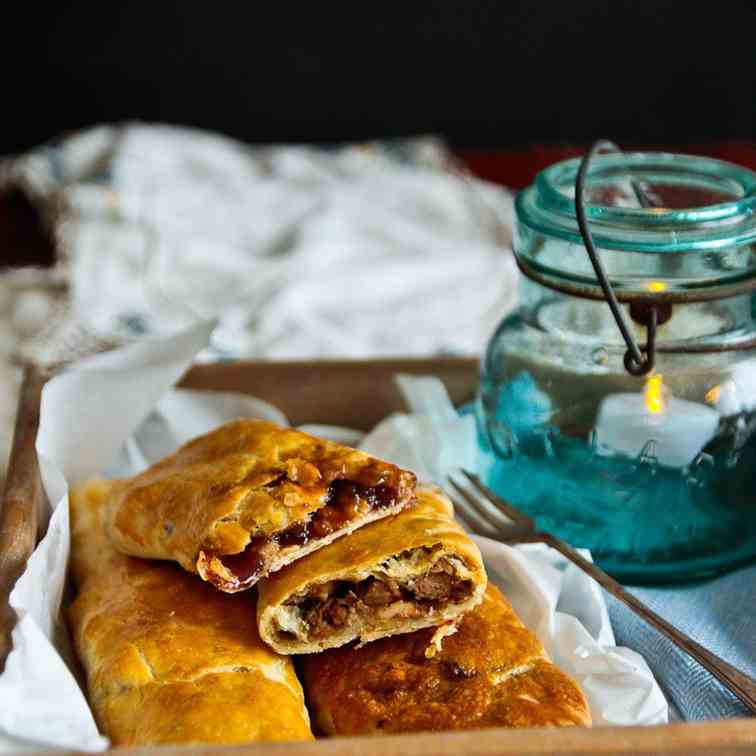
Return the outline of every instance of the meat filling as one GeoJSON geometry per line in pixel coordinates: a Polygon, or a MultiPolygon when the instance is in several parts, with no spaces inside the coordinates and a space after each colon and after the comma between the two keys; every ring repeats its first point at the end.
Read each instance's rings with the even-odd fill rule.
{"type": "Polygon", "coordinates": [[[305,596],[296,596],[287,601],[288,606],[296,607],[300,618],[305,623],[307,639],[315,639],[327,636],[343,627],[352,619],[360,615],[372,615],[384,620],[392,617],[411,618],[423,616],[432,611],[441,609],[450,603],[458,603],[466,600],[472,595],[474,588],[472,581],[461,576],[452,560],[443,556],[433,564],[428,571],[420,575],[401,580],[385,575],[373,575],[357,582],[335,580],[313,586],[305,596]]]}
{"type": "Polygon", "coordinates": [[[349,480],[335,480],[329,486],[326,495],[326,505],[313,512],[307,521],[296,523],[281,531],[268,536],[253,537],[243,553],[230,555],[218,555],[223,564],[235,577],[240,587],[250,585],[267,572],[267,568],[280,549],[292,546],[301,546],[314,539],[320,539],[344,527],[351,521],[373,510],[393,507],[396,503],[398,492],[388,485],[364,486],[349,480]]]}

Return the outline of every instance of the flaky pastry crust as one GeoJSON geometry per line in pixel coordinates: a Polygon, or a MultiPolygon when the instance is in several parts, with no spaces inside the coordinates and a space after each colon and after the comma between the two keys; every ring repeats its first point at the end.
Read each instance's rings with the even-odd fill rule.
{"type": "Polygon", "coordinates": [[[72,550],[71,563],[77,594],[67,613],[74,643],[87,676],[89,700],[99,726],[115,745],[149,745],[167,743],[242,743],[255,741],[312,739],[302,689],[289,659],[277,655],[261,641],[255,627],[255,594],[224,595],[171,563],[151,562],[122,555],[113,549],[102,528],[102,508],[112,490],[112,483],[94,480],[71,491],[72,550]]]}
{"type": "Polygon", "coordinates": [[[505,727],[529,727],[587,725],[591,722],[587,701],[576,683],[549,661],[538,639],[522,624],[498,589],[489,584],[481,604],[463,617],[456,632],[442,639],[441,650],[430,656],[426,652],[435,632],[430,629],[379,640],[357,649],[348,646],[300,658],[300,670],[315,728],[327,735],[371,735],[408,732],[505,727]]]}
{"type": "Polygon", "coordinates": [[[190,442],[139,475],[119,482],[107,506],[106,523],[107,532],[118,551],[134,556],[173,560],[228,593],[247,589],[264,576],[367,523],[399,511],[414,498],[415,477],[411,473],[359,451],[262,420],[240,418],[190,442]],[[337,486],[352,483],[351,495],[337,486]]]}

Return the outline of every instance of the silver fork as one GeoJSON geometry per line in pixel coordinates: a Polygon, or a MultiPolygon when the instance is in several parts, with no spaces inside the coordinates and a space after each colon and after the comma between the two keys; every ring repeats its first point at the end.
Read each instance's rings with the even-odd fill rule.
{"type": "Polygon", "coordinates": [[[498,496],[481,482],[476,475],[462,469],[462,473],[472,486],[472,492],[452,478],[448,479],[452,490],[448,492],[455,506],[456,514],[473,532],[506,543],[544,543],[556,550],[597,582],[607,591],[671,641],[708,671],[739,699],[752,713],[756,714],[756,681],[696,642],[654,612],[593,563],[588,561],[566,543],[548,533],[538,532],[534,520],[518,510],[498,496]]]}

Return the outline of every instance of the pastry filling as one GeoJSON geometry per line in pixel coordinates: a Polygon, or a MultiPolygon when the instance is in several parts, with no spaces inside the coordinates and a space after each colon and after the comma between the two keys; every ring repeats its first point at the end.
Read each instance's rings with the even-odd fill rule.
{"type": "Polygon", "coordinates": [[[353,520],[364,516],[371,511],[390,508],[396,504],[398,493],[396,489],[383,484],[369,487],[347,480],[335,480],[328,487],[324,506],[313,512],[308,520],[296,523],[283,530],[267,536],[253,537],[243,552],[231,555],[216,555],[226,569],[234,575],[239,587],[249,585],[267,573],[267,568],[281,549],[293,546],[302,546],[313,540],[322,538],[344,527],[353,520]]]}
{"type": "MultiPolygon", "coordinates": [[[[334,580],[310,586],[306,593],[293,596],[283,606],[277,617],[282,638],[306,641],[327,637],[356,622],[363,622],[370,626],[385,620],[421,618],[444,608],[449,604],[467,601],[475,591],[469,572],[461,560],[451,556],[441,556],[424,571],[410,575],[404,560],[393,558],[360,580],[334,580]]],[[[431,550],[422,547],[402,555],[410,562],[417,561],[418,556],[427,558],[431,550]]]]}

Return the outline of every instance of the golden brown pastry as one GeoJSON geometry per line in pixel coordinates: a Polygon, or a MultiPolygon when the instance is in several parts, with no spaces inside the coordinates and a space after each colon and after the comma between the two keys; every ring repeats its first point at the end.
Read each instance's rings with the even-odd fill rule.
{"type": "Polygon", "coordinates": [[[258,625],[261,638],[282,654],[309,653],[343,645],[355,639],[365,642],[451,621],[481,602],[487,579],[479,549],[453,520],[453,505],[441,492],[427,488],[417,488],[417,503],[394,516],[380,520],[276,572],[258,584],[258,625]]]}
{"type": "Polygon", "coordinates": [[[99,726],[115,745],[148,745],[162,743],[236,743],[271,740],[312,740],[302,689],[289,659],[275,654],[259,638],[254,621],[255,595],[227,596],[171,564],[150,562],[117,554],[104,534],[101,517],[103,505],[111,490],[111,483],[95,480],[71,492],[72,540],[72,570],[78,593],[69,610],[69,622],[77,651],[87,674],[89,700],[99,726]]]}
{"type": "Polygon", "coordinates": [[[441,650],[433,655],[426,653],[434,631],[430,629],[379,640],[358,649],[350,646],[301,657],[301,669],[311,715],[318,730],[329,735],[360,735],[500,727],[526,727],[590,725],[588,704],[577,684],[549,661],[539,641],[522,624],[500,592],[490,583],[481,604],[463,617],[456,633],[444,638],[441,650]]]}
{"type": "Polygon", "coordinates": [[[196,572],[226,593],[247,589],[264,576],[370,522],[397,512],[414,499],[415,475],[357,450],[260,420],[244,419],[231,422],[194,440],[134,478],[120,482],[107,508],[106,529],[117,549],[129,555],[178,561],[187,571],[196,572]]]}

